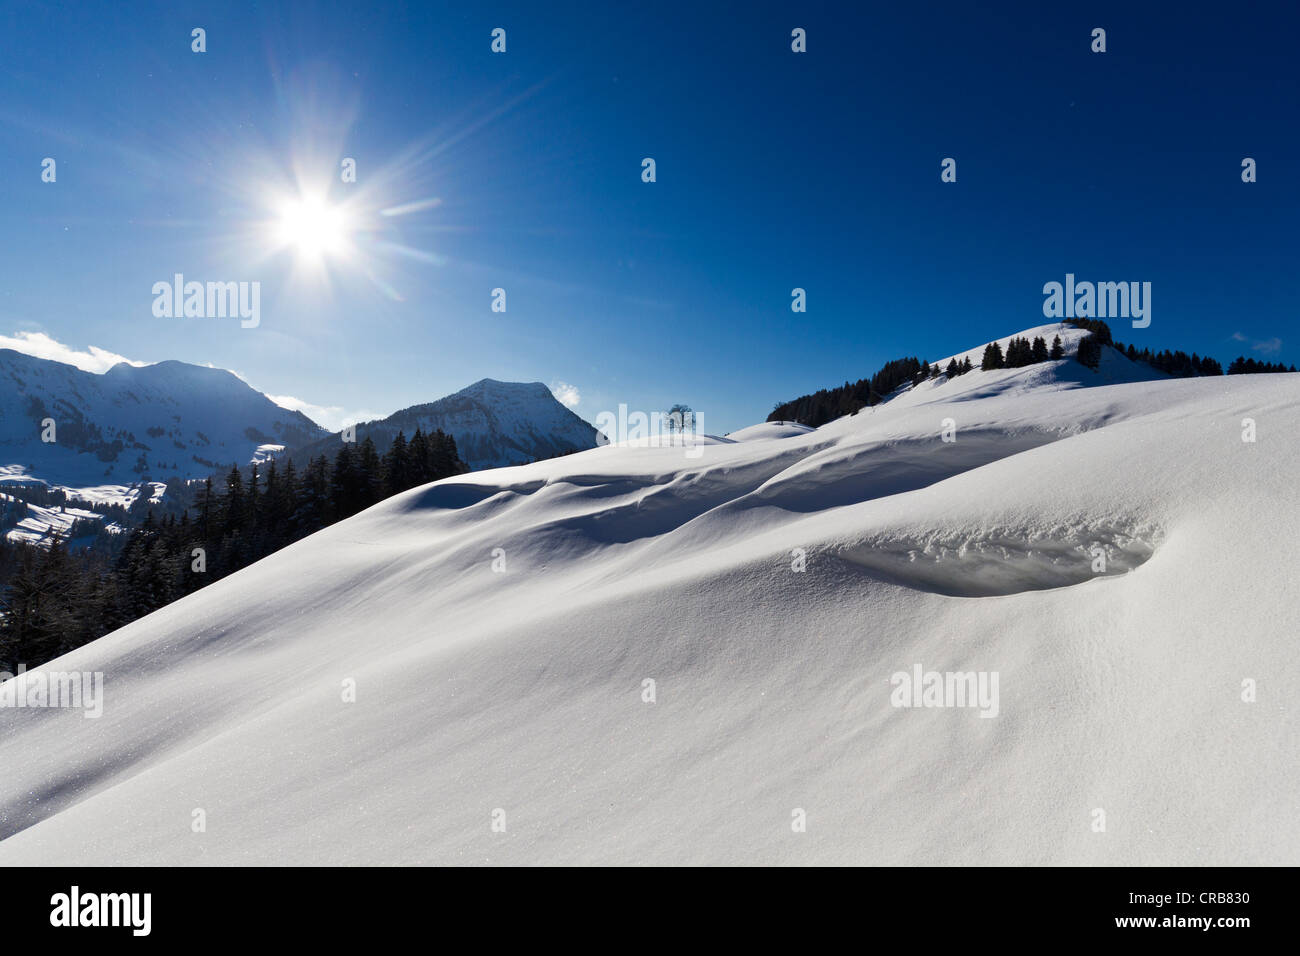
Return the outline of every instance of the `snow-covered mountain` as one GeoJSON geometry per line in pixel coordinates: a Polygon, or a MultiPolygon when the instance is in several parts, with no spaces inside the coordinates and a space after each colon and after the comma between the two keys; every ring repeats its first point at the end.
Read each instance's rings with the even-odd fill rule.
{"type": "Polygon", "coordinates": [[[0,350],[0,464],[12,480],[28,473],[55,485],[75,487],[139,482],[144,475],[162,481],[170,477],[202,477],[216,469],[249,462],[262,444],[305,443],[326,433],[300,412],[284,409],[228,371],[172,361],[139,367],[121,363],[100,374],[10,350],[0,350]],[[54,442],[42,441],[46,418],[55,421],[54,442]]]}
{"type": "MultiPolygon", "coordinates": [[[[101,375],[11,350],[0,350],[0,490],[7,485],[38,483],[63,489],[86,501],[130,505],[138,497],[157,498],[169,478],[197,478],[253,459],[267,447],[310,441],[328,433],[301,413],[280,407],[229,371],[172,361],[138,367],[121,362],[101,375]]],[[[33,507],[29,518],[7,535],[37,541],[52,528],[62,528],[63,518],[33,507]]]]}
{"type": "Polygon", "coordinates": [[[0,707],[0,865],[453,863],[1292,864],[1300,863],[1300,721],[1290,692],[1300,679],[1297,572],[1300,375],[1162,379],[1106,348],[1097,372],[1070,360],[928,380],[881,405],[812,430],[770,423],[694,448],[610,446],[534,464],[455,477],[396,496],[53,663],[49,669],[104,674],[103,717],[72,710],[0,707]],[[932,697],[928,675],[973,675],[965,707],[945,677],[932,697]],[[195,809],[205,812],[206,832],[192,831],[195,809]]]}
{"type": "MultiPolygon", "coordinates": [[[[427,433],[439,428],[455,438],[460,456],[473,470],[520,464],[597,447],[597,429],[561,404],[543,383],[513,383],[484,379],[435,402],[405,408],[382,420],[357,425],[357,441],[370,437],[381,451],[387,448],[400,430],[408,439],[418,427],[427,433]]],[[[342,440],[336,435],[305,448],[291,449],[294,458],[325,454],[332,457],[342,440]]]]}

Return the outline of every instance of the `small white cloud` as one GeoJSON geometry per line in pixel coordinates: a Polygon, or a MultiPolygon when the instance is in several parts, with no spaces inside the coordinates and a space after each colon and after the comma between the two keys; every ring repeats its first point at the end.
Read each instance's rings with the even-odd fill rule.
{"type": "Polygon", "coordinates": [[[320,421],[322,420],[316,416],[325,416],[338,413],[342,411],[341,407],[331,406],[320,406],[297,398],[293,396],[283,396],[267,394],[268,398],[276,404],[287,409],[301,412],[320,421]]]}
{"type": "Polygon", "coordinates": [[[246,384],[250,385],[252,388],[251,384],[245,376],[236,370],[221,367],[209,362],[204,362],[203,366],[210,368],[228,372],[246,384]]]}
{"type": "Polygon", "coordinates": [[[378,413],[368,410],[345,411],[341,406],[322,406],[299,399],[293,396],[269,395],[265,396],[281,407],[302,413],[313,421],[331,431],[337,431],[349,424],[376,420],[385,417],[382,413],[378,413]]]}
{"type": "Polygon", "coordinates": [[[557,381],[551,384],[550,389],[557,400],[562,404],[569,408],[575,408],[580,402],[580,394],[577,387],[561,381],[557,381]]]}
{"type": "Polygon", "coordinates": [[[11,349],[35,357],[72,365],[84,371],[101,374],[115,365],[123,362],[139,367],[150,363],[128,359],[123,356],[95,346],[90,346],[84,351],[79,351],[54,339],[43,332],[18,331],[12,336],[0,335],[0,348],[11,349]]]}
{"type": "Polygon", "coordinates": [[[1253,339],[1238,331],[1233,333],[1231,337],[1235,342],[1248,343],[1251,350],[1266,354],[1270,354],[1278,352],[1282,349],[1283,343],[1279,337],[1274,337],[1262,340],[1253,339]]]}

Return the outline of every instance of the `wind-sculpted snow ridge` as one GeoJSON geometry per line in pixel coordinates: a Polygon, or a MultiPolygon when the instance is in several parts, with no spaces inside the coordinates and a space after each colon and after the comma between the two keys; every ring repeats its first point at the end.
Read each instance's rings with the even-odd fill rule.
{"type": "Polygon", "coordinates": [[[1152,381],[1110,352],[1101,367],[1121,383],[1088,388],[1090,372],[1069,361],[926,382],[875,408],[810,431],[768,427],[697,448],[607,447],[519,467],[463,475],[401,494],[56,661],[55,669],[104,673],[103,717],[62,709],[0,708],[0,864],[725,864],[1294,864],[1300,861],[1300,728],[1289,690],[1299,682],[1297,569],[1300,377],[1288,374],[1152,381]],[[979,676],[997,700],[933,698],[907,682],[927,674],[979,676]]]}
{"type": "Polygon", "coordinates": [[[962,597],[1003,595],[1068,586],[1131,572],[1151,557],[1162,535],[1153,529],[1120,528],[1083,523],[1044,528],[989,529],[973,535],[936,532],[917,538],[901,538],[878,534],[841,553],[846,560],[881,579],[921,590],[962,597]]]}

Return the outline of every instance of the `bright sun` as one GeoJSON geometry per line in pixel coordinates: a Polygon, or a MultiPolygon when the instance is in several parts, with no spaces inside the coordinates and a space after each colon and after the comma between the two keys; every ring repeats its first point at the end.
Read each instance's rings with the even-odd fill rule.
{"type": "Polygon", "coordinates": [[[348,218],[340,207],[332,206],[321,198],[305,196],[285,202],[281,207],[275,225],[275,237],[279,244],[293,250],[304,259],[319,260],[327,256],[336,256],[345,251],[350,230],[348,218]]]}

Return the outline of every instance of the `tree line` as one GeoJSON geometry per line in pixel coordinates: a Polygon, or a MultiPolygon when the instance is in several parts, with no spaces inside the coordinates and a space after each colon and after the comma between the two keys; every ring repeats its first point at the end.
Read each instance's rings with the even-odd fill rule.
{"type": "Polygon", "coordinates": [[[1297,367],[1293,364],[1287,367],[1280,363],[1260,362],[1254,359],[1240,356],[1230,364],[1226,374],[1293,373],[1297,371],[1297,367]]]}
{"type": "Polygon", "coordinates": [[[31,668],[107,634],[333,523],[353,515],[396,493],[469,470],[459,457],[453,437],[439,430],[426,434],[418,429],[409,441],[400,432],[382,457],[369,438],[356,445],[344,444],[331,463],[323,454],[298,471],[290,460],[282,471],[273,459],[266,468],[233,466],[216,488],[211,478],[205,481],[191,510],[157,519],[151,509],[140,525],[117,537],[125,539],[115,548],[95,547],[74,551],[59,537],[39,546],[0,540],[0,669],[12,672],[20,661],[31,668]]]}
{"type": "Polygon", "coordinates": [[[863,408],[876,405],[903,383],[917,380],[923,367],[929,375],[930,366],[914,356],[888,361],[875,375],[851,383],[846,381],[842,387],[826,389],[785,402],[776,404],[766,421],[793,421],[816,427],[847,414],[855,414],[863,408]]]}
{"type": "MultiPolygon", "coordinates": [[[[1281,363],[1270,363],[1239,357],[1231,362],[1226,372],[1219,361],[1209,356],[1200,356],[1194,352],[1190,355],[1180,350],[1163,350],[1156,352],[1148,348],[1141,349],[1112,340],[1109,328],[1104,321],[1096,320],[1072,320],[1072,324],[1092,331],[1084,341],[1096,340],[1088,356],[1099,358],[1101,344],[1110,345],[1132,361],[1144,363],[1173,377],[1193,377],[1244,374],[1297,372],[1296,365],[1287,367],[1281,363]]],[[[1095,368],[1098,361],[1092,360],[1083,363],[1095,368]]]]}
{"type": "MultiPolygon", "coordinates": [[[[814,427],[877,404],[902,384],[910,380],[914,383],[944,375],[950,380],[972,370],[972,361],[967,355],[963,360],[951,359],[944,370],[913,357],[892,360],[873,376],[830,389],[824,389],[776,405],[766,421],[792,421],[814,427]]],[[[1114,341],[1109,326],[1103,320],[1080,318],[1068,320],[1068,324],[1089,332],[1080,341],[1074,358],[1086,367],[1099,367],[1103,346],[1111,346],[1133,361],[1143,362],[1172,376],[1183,377],[1225,374],[1222,365],[1215,359],[1178,351],[1141,349],[1114,341]]],[[[1033,338],[1012,337],[1005,350],[996,340],[985,347],[979,367],[983,370],[1023,367],[1042,362],[1063,360],[1066,356],[1058,334],[1049,345],[1041,335],[1033,338]]],[[[1297,371],[1296,367],[1238,357],[1227,369],[1226,374],[1240,374],[1297,371]]]]}
{"type": "Polygon", "coordinates": [[[999,342],[991,343],[985,347],[981,362],[981,370],[1025,367],[1032,364],[1062,359],[1065,355],[1059,335],[1054,337],[1050,349],[1043,337],[1039,336],[1031,341],[1022,337],[1014,337],[1009,340],[1005,354],[999,342]]]}

